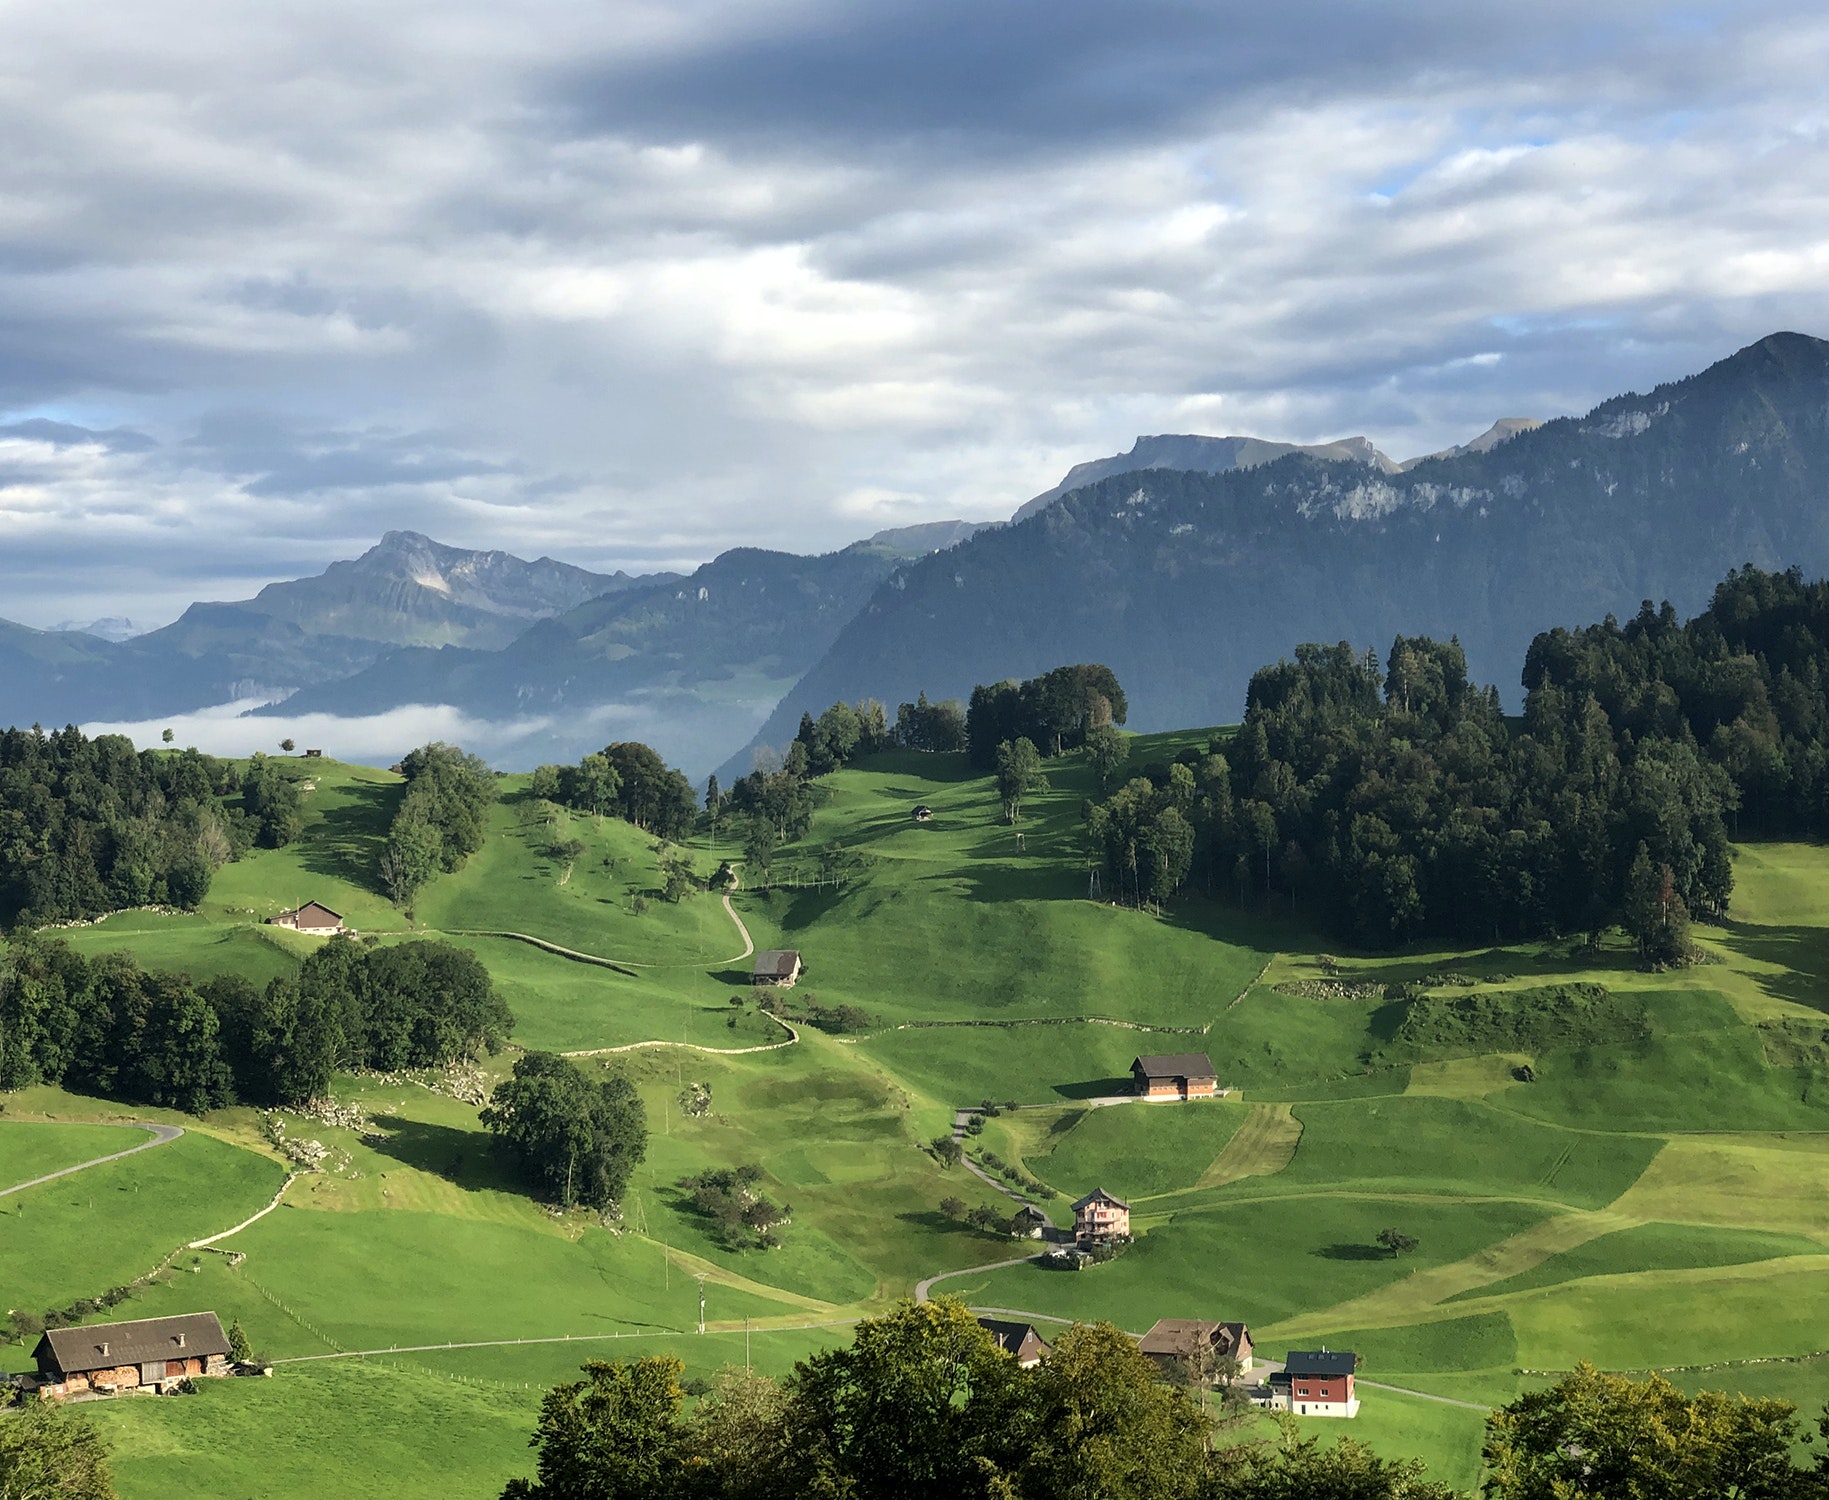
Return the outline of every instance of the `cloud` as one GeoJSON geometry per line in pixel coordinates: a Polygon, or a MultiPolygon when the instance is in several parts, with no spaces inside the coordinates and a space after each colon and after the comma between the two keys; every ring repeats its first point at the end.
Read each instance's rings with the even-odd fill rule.
{"type": "Polygon", "coordinates": [[[1310,441],[1363,431],[1399,455],[1465,441],[1499,415],[1552,415],[1695,369],[1780,326],[1829,333],[1829,113],[1820,102],[1829,20],[1799,0],[1702,3],[1677,16],[1650,0],[1370,5],[927,1],[760,0],[501,8],[463,0],[236,7],[217,0],[147,0],[100,25],[73,7],[19,11],[0,23],[0,195],[0,615],[40,622],[110,613],[168,620],[193,596],[233,597],[359,551],[390,526],[603,568],[682,566],[740,542],[814,551],[851,541],[860,522],[1006,514],[1080,460],[1126,449],[1137,433],[1197,429],[1310,441]]]}
{"type": "Polygon", "coordinates": [[[481,720],[444,705],[406,705],[382,714],[350,717],[316,714],[252,716],[245,701],[155,720],[90,723],[81,727],[87,735],[124,734],[138,745],[158,745],[165,729],[173,730],[175,744],[226,757],[244,757],[259,752],[278,755],[281,742],[290,738],[298,748],[321,748],[327,756],[358,764],[389,765],[414,747],[438,740],[460,744],[502,769],[525,770],[556,755],[555,746],[564,746],[570,760],[613,737],[640,737],[657,727],[659,717],[651,707],[639,704],[600,705],[579,719],[564,722],[537,716],[507,720],[481,720]]]}

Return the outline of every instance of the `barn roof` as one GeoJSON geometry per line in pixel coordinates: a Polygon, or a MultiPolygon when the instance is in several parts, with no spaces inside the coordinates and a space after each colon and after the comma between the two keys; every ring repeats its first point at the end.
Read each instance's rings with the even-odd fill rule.
{"type": "Polygon", "coordinates": [[[1141,1055],[1133,1061],[1132,1072],[1140,1071],[1150,1077],[1191,1078],[1216,1078],[1216,1071],[1206,1053],[1184,1053],[1179,1054],[1141,1055]]]}
{"type": "Polygon", "coordinates": [[[976,1320],[980,1326],[989,1332],[1000,1348],[1013,1355],[1019,1355],[1026,1340],[1032,1336],[1044,1350],[1048,1347],[1038,1331],[1030,1323],[985,1317],[980,1317],[976,1320]]]}
{"type": "Polygon", "coordinates": [[[756,954],[753,972],[756,976],[784,978],[791,976],[800,965],[801,961],[799,952],[792,950],[763,950],[756,954]]]}
{"type": "Polygon", "coordinates": [[[46,1331],[35,1348],[34,1357],[42,1367],[50,1365],[66,1375],[172,1358],[227,1356],[229,1342],[214,1311],[46,1331]]]}
{"type": "Polygon", "coordinates": [[[1141,1338],[1140,1347],[1145,1354],[1184,1355],[1203,1343],[1223,1353],[1236,1354],[1249,1335],[1247,1326],[1241,1322],[1213,1322],[1199,1319],[1165,1318],[1160,1320],[1141,1338]]]}

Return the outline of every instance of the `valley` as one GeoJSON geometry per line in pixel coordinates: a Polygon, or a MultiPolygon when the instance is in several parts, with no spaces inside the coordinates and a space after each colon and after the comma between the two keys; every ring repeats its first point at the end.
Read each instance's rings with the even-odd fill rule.
{"type": "MultiPolygon", "coordinates": [[[[338,1076],[329,1115],[222,1108],[199,1118],[33,1087],[6,1094],[0,1118],[0,1190],[133,1144],[124,1119],[182,1127],[173,1141],[0,1197],[6,1304],[42,1312],[148,1277],[108,1318],[215,1309],[276,1363],[271,1380],[203,1381],[197,1397],[86,1405],[113,1445],[120,1493],[489,1495],[529,1467],[526,1446],[542,1392],[588,1359],[674,1352],[697,1378],[734,1362],[777,1374],[940,1275],[935,1291],[1039,1320],[1106,1319],[1138,1333],[1162,1316],[1245,1320],[1264,1355],[1323,1345],[1360,1353],[1364,1405],[1349,1433],[1465,1489],[1476,1484],[1485,1411],[1588,1359],[1612,1370],[1666,1369],[1680,1386],[1783,1396],[1811,1413],[1829,1397],[1824,1311],[1829,1175],[1829,850],[1801,844],[1738,843],[1727,920],[1693,928],[1708,962],[1651,974],[1617,932],[1593,952],[1564,941],[1359,955],[1306,929],[1282,902],[1191,892],[1154,913],[1092,900],[1080,807],[1096,790],[1083,751],[1055,759],[1015,829],[1001,821],[996,787],[963,757],[893,750],[824,776],[810,830],[724,901],[704,888],[666,902],[654,839],[625,822],[555,809],[506,776],[481,850],[421,890],[408,917],[381,895],[375,871],[402,783],[388,771],[314,760],[299,841],[224,865],[195,915],[128,912],[54,934],[88,956],[126,949],[148,967],[266,979],[290,973],[320,940],[265,924],[266,916],[317,899],[377,943],[434,936],[475,951],[516,1018],[512,1046],[575,1053],[586,1068],[626,1068],[645,1102],[651,1139],[617,1218],[538,1204],[483,1128],[464,1072],[338,1076]],[[961,1223],[947,1203],[1013,1205],[923,1147],[980,1100],[1000,1106],[965,1143],[971,1156],[1046,1186],[1046,1213],[1101,1185],[1131,1203],[1137,1242],[1110,1262],[1067,1273],[1030,1262],[972,1272],[1037,1247],[961,1223]],[[1498,997],[1598,985],[1614,1009],[1560,1035],[1397,1030],[1418,997],[1498,997]],[[779,1249],[734,1249],[681,1183],[695,1173],[752,1165],[787,1217],[779,1249]],[[1136,1054],[1207,1051],[1228,1096],[1207,1102],[1089,1106],[1126,1088],[1136,1054]],[[802,953],[808,973],[764,1015],[743,954],[750,942],[802,953]],[[815,1006],[861,1010],[861,1028],[831,1033],[801,1018],[815,1006]],[[326,1147],[322,1169],[292,1175],[278,1140],[326,1147]],[[1387,1228],[1417,1242],[1401,1255],[1376,1244],[1387,1228]],[[694,1084],[710,1091],[705,1114],[681,1108],[694,1084]]],[[[1227,736],[1200,730],[1130,737],[1133,764],[1227,736]]],[[[701,882],[742,850],[698,834],[688,850],[701,882]]],[[[482,1064],[483,1084],[507,1074],[513,1049],[482,1064]]],[[[30,1344],[5,1347],[7,1368],[27,1368],[30,1344]]]]}

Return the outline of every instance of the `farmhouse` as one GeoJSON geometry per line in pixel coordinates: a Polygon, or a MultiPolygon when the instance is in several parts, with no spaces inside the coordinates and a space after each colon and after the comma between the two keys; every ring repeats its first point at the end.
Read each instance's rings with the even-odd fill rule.
{"type": "Polygon", "coordinates": [[[914,821],[924,823],[931,821],[934,815],[931,807],[924,804],[914,807],[911,815],[914,821]]]}
{"type": "Polygon", "coordinates": [[[802,973],[803,965],[799,952],[790,950],[766,950],[756,953],[753,970],[753,984],[792,988],[802,973]]]}
{"type": "Polygon", "coordinates": [[[183,1379],[229,1374],[229,1343],[215,1312],[209,1312],[46,1331],[33,1351],[37,1367],[36,1388],[41,1396],[49,1398],[140,1389],[163,1393],[183,1379]]]}
{"type": "Polygon", "coordinates": [[[1143,1055],[1134,1059],[1131,1066],[1137,1095],[1153,1098],[1182,1098],[1211,1097],[1218,1092],[1216,1073],[1207,1055],[1202,1053],[1143,1055]]]}
{"type": "Polygon", "coordinates": [[[1031,1324],[1021,1322],[982,1317],[976,1320],[992,1337],[1000,1349],[1012,1355],[1023,1369],[1035,1368],[1046,1356],[1050,1349],[1031,1324]]]}
{"type": "Polygon", "coordinates": [[[1052,1222],[1047,1214],[1037,1206],[1025,1203],[1016,1210],[1012,1220],[1013,1232],[1022,1237],[1034,1239],[1043,1238],[1052,1226],[1052,1222]]]}
{"type": "Polygon", "coordinates": [[[1322,1351],[1290,1351],[1286,1357],[1284,1369],[1270,1376],[1271,1406],[1301,1415],[1343,1418],[1357,1417],[1360,1404],[1355,1394],[1354,1377],[1358,1357],[1350,1351],[1322,1351]]]}
{"type": "Polygon", "coordinates": [[[344,923],[342,916],[314,900],[268,919],[270,924],[316,935],[335,935],[352,931],[344,923]]]}
{"type": "Polygon", "coordinates": [[[1130,1213],[1129,1204],[1098,1188],[1071,1204],[1075,1219],[1075,1237],[1082,1244],[1099,1243],[1130,1235],[1130,1213]]]}
{"type": "Polygon", "coordinates": [[[1197,1319],[1164,1318],[1159,1320],[1142,1338],[1139,1348],[1166,1371],[1186,1367],[1191,1360],[1200,1359],[1209,1371],[1219,1359],[1237,1360],[1240,1374],[1248,1372],[1251,1366],[1253,1345],[1247,1325],[1240,1322],[1213,1322],[1197,1319]]]}

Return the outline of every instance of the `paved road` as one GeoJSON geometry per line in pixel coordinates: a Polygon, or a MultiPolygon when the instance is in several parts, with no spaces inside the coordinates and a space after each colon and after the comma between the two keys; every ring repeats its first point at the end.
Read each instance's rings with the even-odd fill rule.
{"type": "Polygon", "coordinates": [[[937,1274],[918,1282],[915,1292],[915,1302],[920,1303],[928,1302],[933,1285],[941,1281],[955,1277],[1005,1268],[1044,1258],[1047,1252],[1039,1252],[991,1263],[937,1274]]]}
{"type": "Polygon", "coordinates": [[[1360,1379],[1356,1383],[1361,1387],[1392,1392],[1451,1406],[1488,1413],[1494,1410],[1490,1406],[1464,1401],[1410,1388],[1393,1386],[1360,1379]]]}
{"type": "Polygon", "coordinates": [[[173,1141],[185,1133],[180,1127],[158,1124],[132,1122],[119,1124],[118,1128],[139,1129],[151,1132],[153,1138],[133,1147],[71,1166],[0,1191],[0,1196],[6,1196],[109,1162],[121,1159],[173,1141]]]}

